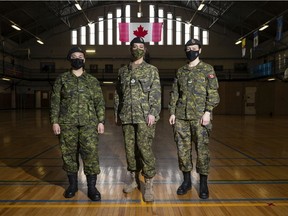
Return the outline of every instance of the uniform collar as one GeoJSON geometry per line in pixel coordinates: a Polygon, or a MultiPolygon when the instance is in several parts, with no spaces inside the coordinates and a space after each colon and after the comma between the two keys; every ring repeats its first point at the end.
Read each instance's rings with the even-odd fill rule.
{"type": "MultiPolygon", "coordinates": [[[[78,77],[86,77],[87,75],[87,73],[85,69],[83,69],[83,73],[78,77]]],[[[76,77],[77,77],[73,72],[71,68],[70,70],[70,75],[76,77]]]]}
{"type": "Polygon", "coordinates": [[[200,59],[200,61],[197,65],[193,67],[189,67],[189,63],[184,66],[185,69],[189,70],[198,69],[202,67],[203,67],[203,63],[200,59]]]}
{"type": "MultiPolygon", "coordinates": [[[[137,68],[139,68],[144,67],[147,63],[143,60],[144,61],[140,64],[139,64],[137,68]]],[[[127,66],[129,70],[132,70],[132,62],[130,62],[128,66],[127,66]]]]}

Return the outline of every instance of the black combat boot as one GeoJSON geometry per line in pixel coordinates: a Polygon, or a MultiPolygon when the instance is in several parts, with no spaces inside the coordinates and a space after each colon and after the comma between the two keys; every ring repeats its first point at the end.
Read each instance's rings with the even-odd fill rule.
{"type": "Polygon", "coordinates": [[[88,175],[86,176],[87,178],[88,193],[88,197],[93,201],[100,201],[101,199],[101,195],[100,193],[95,186],[96,186],[97,177],[95,173],[94,175],[88,175]]]}
{"type": "Polygon", "coordinates": [[[204,175],[200,174],[200,183],[199,196],[201,199],[205,199],[209,198],[209,192],[208,188],[207,181],[208,176],[206,175],[204,175]]]}
{"type": "Polygon", "coordinates": [[[77,173],[70,173],[68,174],[69,186],[64,193],[64,197],[67,198],[71,198],[75,196],[75,194],[78,190],[78,186],[77,173]]]}
{"type": "Polygon", "coordinates": [[[177,194],[179,195],[183,195],[187,193],[189,189],[190,190],[192,187],[191,176],[190,172],[183,172],[184,180],[180,186],[177,190],[177,194]]]}

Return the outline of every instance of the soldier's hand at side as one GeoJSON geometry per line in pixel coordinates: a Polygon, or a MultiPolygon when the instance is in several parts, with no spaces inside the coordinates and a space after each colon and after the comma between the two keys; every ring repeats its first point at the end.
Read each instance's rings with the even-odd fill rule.
{"type": "Polygon", "coordinates": [[[61,131],[60,126],[59,124],[53,124],[52,128],[53,132],[55,135],[59,135],[61,131]]]}
{"type": "Polygon", "coordinates": [[[152,126],[155,122],[155,116],[149,114],[147,118],[147,122],[148,126],[152,126]]]}
{"type": "Polygon", "coordinates": [[[201,124],[205,126],[206,124],[207,126],[210,122],[210,114],[211,116],[210,112],[205,112],[202,117],[201,120],[201,124]]]}
{"type": "Polygon", "coordinates": [[[175,115],[171,115],[169,119],[169,121],[170,125],[174,125],[175,123],[175,118],[176,120],[175,115]]]}
{"type": "Polygon", "coordinates": [[[103,134],[104,132],[104,128],[105,128],[103,123],[99,123],[98,126],[98,132],[99,134],[103,134]]]}

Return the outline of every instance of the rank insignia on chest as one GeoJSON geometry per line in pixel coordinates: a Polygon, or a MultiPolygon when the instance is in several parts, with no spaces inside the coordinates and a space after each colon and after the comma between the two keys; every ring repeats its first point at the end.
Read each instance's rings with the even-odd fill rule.
{"type": "Polygon", "coordinates": [[[191,84],[192,82],[192,80],[188,80],[188,84],[191,84]]]}
{"type": "Polygon", "coordinates": [[[131,81],[131,84],[133,84],[135,83],[135,79],[131,79],[130,83],[131,81]]]}

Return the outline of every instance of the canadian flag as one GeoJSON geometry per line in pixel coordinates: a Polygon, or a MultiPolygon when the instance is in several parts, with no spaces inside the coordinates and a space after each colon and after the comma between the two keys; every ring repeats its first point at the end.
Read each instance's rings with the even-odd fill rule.
{"type": "Polygon", "coordinates": [[[151,42],[149,41],[157,42],[161,41],[161,37],[162,27],[163,23],[119,23],[119,40],[122,42],[130,42],[133,38],[137,37],[141,37],[143,38],[145,42],[151,42]]]}

